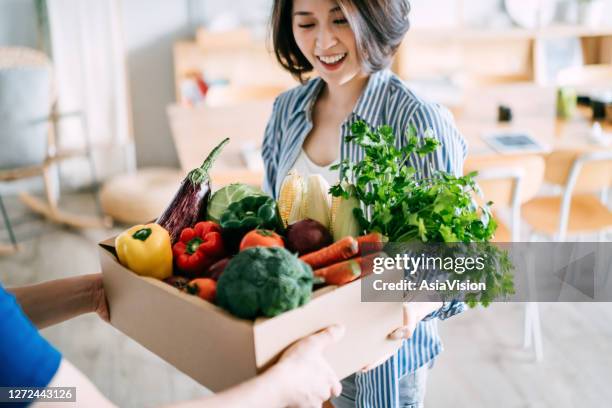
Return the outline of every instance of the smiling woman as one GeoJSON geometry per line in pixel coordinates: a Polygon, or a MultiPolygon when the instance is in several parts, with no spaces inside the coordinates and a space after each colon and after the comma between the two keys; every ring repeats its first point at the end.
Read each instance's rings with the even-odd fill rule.
{"type": "Polygon", "coordinates": [[[305,73],[310,73],[317,64],[328,70],[333,71],[341,65],[348,56],[353,60],[348,63],[354,71],[358,66],[368,73],[373,73],[387,67],[409,28],[408,16],[410,9],[409,1],[371,1],[363,0],[317,1],[284,0],[275,2],[272,17],[272,26],[276,57],[280,64],[302,81],[305,73]],[[333,36],[317,38],[321,31],[316,29],[316,25],[326,25],[338,36],[337,40],[345,49],[334,50],[334,53],[326,53],[325,49],[334,43],[333,36]],[[318,38],[321,42],[319,46],[321,54],[317,55],[314,51],[314,43],[318,38]],[[310,48],[311,52],[301,52],[310,48]]]}
{"type": "MultiPolygon", "coordinates": [[[[411,154],[405,164],[416,169],[418,177],[427,177],[437,169],[460,176],[467,148],[447,109],[416,96],[402,81],[388,69],[396,51],[408,29],[410,5],[407,0],[275,0],[272,12],[271,27],[275,53],[280,64],[301,82],[300,86],[283,93],[277,98],[265,132],[262,153],[265,169],[264,189],[276,199],[285,178],[292,170],[304,177],[314,176],[325,179],[330,185],[338,183],[339,171],[330,169],[328,165],[347,160],[355,164],[365,158],[364,149],[352,140],[347,141],[354,123],[361,120],[373,129],[387,124],[397,137],[394,143],[399,150],[409,146],[405,130],[414,126],[420,139],[429,130],[442,146],[426,158],[411,154]]],[[[393,339],[405,339],[398,351],[386,361],[376,362],[343,380],[343,393],[332,403],[337,407],[422,407],[428,368],[443,348],[437,329],[437,318],[444,319],[464,309],[460,301],[426,303],[407,303],[404,307],[404,324],[389,335],[393,339]]]]}

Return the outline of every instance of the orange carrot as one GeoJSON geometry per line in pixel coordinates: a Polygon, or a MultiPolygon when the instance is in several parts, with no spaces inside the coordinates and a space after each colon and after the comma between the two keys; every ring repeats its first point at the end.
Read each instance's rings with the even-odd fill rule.
{"type": "Polygon", "coordinates": [[[361,257],[356,259],[359,261],[361,269],[361,278],[371,274],[374,269],[374,260],[379,257],[387,258],[387,253],[379,251],[361,257]]]}
{"type": "Polygon", "coordinates": [[[357,254],[358,250],[358,244],[355,238],[348,236],[332,244],[317,251],[301,256],[300,259],[311,266],[314,269],[318,269],[350,258],[357,254]]]}
{"type": "Polygon", "coordinates": [[[359,263],[356,259],[345,260],[323,268],[319,269],[314,272],[315,276],[322,276],[327,284],[338,285],[342,285],[350,282],[358,278],[361,274],[361,269],[359,263]]]}
{"type": "Polygon", "coordinates": [[[366,235],[360,236],[356,238],[359,248],[359,255],[363,255],[371,253],[380,251],[384,248],[385,238],[381,233],[377,232],[373,232],[366,235]]]}
{"type": "Polygon", "coordinates": [[[323,278],[327,284],[342,285],[351,282],[359,277],[369,275],[373,269],[374,258],[381,256],[385,256],[383,252],[377,252],[363,257],[355,258],[339,262],[329,266],[315,270],[313,274],[317,277],[323,278]]]}

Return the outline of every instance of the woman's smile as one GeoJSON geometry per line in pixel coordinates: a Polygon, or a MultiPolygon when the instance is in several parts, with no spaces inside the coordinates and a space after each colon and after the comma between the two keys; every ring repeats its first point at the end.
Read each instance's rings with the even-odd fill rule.
{"type": "Polygon", "coordinates": [[[338,53],[340,54],[321,55],[317,55],[316,58],[325,69],[329,71],[334,71],[340,68],[343,64],[347,57],[348,53],[338,53]]]}
{"type": "Polygon", "coordinates": [[[327,84],[340,85],[346,84],[362,72],[362,67],[359,60],[355,36],[342,9],[336,0],[294,0],[292,14],[293,35],[297,45],[303,56],[319,75],[325,80],[327,84]]]}

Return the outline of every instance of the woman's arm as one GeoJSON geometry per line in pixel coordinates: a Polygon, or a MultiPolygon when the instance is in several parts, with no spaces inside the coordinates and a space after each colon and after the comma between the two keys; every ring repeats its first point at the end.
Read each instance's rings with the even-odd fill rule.
{"type": "Polygon", "coordinates": [[[282,130],[280,114],[281,96],[279,96],[274,101],[271,115],[265,129],[262,147],[262,158],[265,171],[264,175],[263,190],[265,193],[273,197],[276,197],[275,187],[278,168],[278,161],[280,137],[282,130]]]}
{"type": "Polygon", "coordinates": [[[6,289],[14,295],[24,312],[33,323],[40,329],[56,324],[85,313],[96,312],[105,320],[109,321],[109,314],[105,298],[101,274],[92,274],[50,281],[35,285],[6,289]]]}
{"type": "MultiPolygon", "coordinates": [[[[463,137],[455,126],[452,116],[449,111],[442,107],[434,104],[425,103],[412,112],[409,117],[400,118],[398,125],[399,129],[406,129],[410,126],[414,126],[418,134],[422,135],[429,130],[433,131],[432,136],[440,142],[440,148],[426,158],[416,154],[409,158],[409,164],[417,170],[420,177],[428,177],[433,170],[439,170],[459,176],[463,173],[463,164],[467,151],[467,146],[463,137]]],[[[445,319],[463,311],[465,306],[463,302],[453,300],[449,302],[413,302],[405,303],[403,308],[404,324],[388,336],[393,339],[407,339],[411,337],[419,322],[436,318],[445,319]]],[[[377,365],[376,362],[365,369],[369,369],[377,365]]],[[[406,145],[406,139],[401,144],[406,145]]]]}

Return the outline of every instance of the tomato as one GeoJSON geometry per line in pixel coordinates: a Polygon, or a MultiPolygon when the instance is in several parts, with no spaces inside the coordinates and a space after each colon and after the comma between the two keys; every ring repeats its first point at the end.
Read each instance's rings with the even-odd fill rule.
{"type": "Polygon", "coordinates": [[[198,278],[190,281],[187,287],[188,293],[199,296],[201,298],[210,302],[214,302],[216,294],[216,281],[212,279],[208,278],[198,278]]]}
{"type": "Polygon", "coordinates": [[[284,243],[282,237],[273,231],[262,229],[256,229],[247,233],[243,238],[240,244],[240,251],[244,250],[244,249],[257,246],[272,247],[284,247],[284,243]]]}

